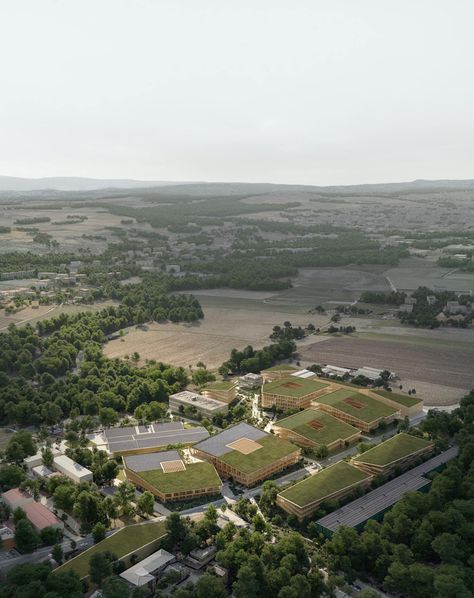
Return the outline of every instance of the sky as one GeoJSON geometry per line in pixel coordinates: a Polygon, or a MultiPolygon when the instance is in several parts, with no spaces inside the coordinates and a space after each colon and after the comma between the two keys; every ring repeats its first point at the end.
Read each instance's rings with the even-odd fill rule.
{"type": "Polygon", "coordinates": [[[404,181],[416,179],[474,178],[474,2],[467,0],[0,0],[0,175],[31,177],[78,176],[185,181],[242,181],[326,185],[404,181]]]}

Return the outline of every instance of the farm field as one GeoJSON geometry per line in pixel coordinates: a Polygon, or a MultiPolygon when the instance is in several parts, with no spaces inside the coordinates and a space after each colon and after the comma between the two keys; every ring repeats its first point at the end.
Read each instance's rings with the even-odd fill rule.
{"type": "Polygon", "coordinates": [[[325,363],[356,368],[364,365],[394,371],[400,378],[400,383],[406,388],[415,387],[418,395],[429,405],[448,405],[455,402],[474,386],[474,371],[472,367],[474,360],[474,345],[463,344],[457,348],[454,342],[447,346],[441,341],[426,343],[411,342],[403,336],[386,340],[383,336],[374,334],[371,338],[355,337],[340,337],[309,345],[299,350],[304,364],[315,363],[325,363]]]}
{"type": "Polygon", "coordinates": [[[208,303],[200,298],[205,316],[203,320],[193,324],[151,323],[139,329],[131,328],[122,339],[116,339],[108,343],[104,348],[105,354],[110,357],[123,357],[136,351],[141,355],[142,363],[146,359],[152,359],[186,367],[195,364],[201,360],[210,368],[217,368],[227,359],[232,348],[242,349],[249,344],[259,348],[270,343],[269,335],[276,324],[282,325],[285,320],[290,320],[292,324],[305,326],[311,322],[317,327],[327,321],[326,317],[285,312],[265,311],[235,307],[235,299],[225,302],[226,307],[207,307],[208,303]]]}

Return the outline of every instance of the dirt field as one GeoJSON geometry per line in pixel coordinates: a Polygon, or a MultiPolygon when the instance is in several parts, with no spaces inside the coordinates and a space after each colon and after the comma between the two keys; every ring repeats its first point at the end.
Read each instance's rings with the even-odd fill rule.
{"type": "Polygon", "coordinates": [[[320,326],[323,320],[328,320],[317,316],[299,316],[294,313],[243,309],[231,307],[207,307],[204,302],[205,319],[192,325],[167,323],[163,324],[151,323],[143,330],[132,328],[124,338],[111,341],[104,348],[105,354],[110,357],[122,357],[137,351],[143,360],[152,359],[183,366],[194,365],[201,360],[210,368],[219,367],[228,356],[232,348],[242,349],[249,344],[258,348],[270,343],[269,336],[274,325],[281,325],[286,320],[290,320],[293,325],[306,325],[311,322],[316,326],[320,326]]]}
{"type": "Polygon", "coordinates": [[[427,404],[448,404],[457,400],[467,391],[474,387],[474,372],[472,366],[474,362],[474,346],[456,348],[453,343],[449,347],[440,342],[416,343],[401,337],[396,341],[379,339],[374,339],[340,337],[302,347],[300,352],[304,363],[328,363],[339,366],[358,367],[366,365],[377,368],[385,368],[395,372],[399,376],[404,387],[415,387],[427,404]]]}

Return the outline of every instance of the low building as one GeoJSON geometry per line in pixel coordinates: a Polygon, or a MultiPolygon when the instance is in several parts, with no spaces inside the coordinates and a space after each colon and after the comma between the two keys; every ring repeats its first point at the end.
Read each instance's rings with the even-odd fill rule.
{"type": "Polygon", "coordinates": [[[19,507],[23,509],[28,504],[34,501],[33,497],[29,494],[20,490],[19,488],[14,488],[5,492],[1,495],[3,502],[13,511],[19,507]]]}
{"type": "Polygon", "coordinates": [[[372,479],[371,475],[343,461],[338,462],[324,469],[284,490],[277,495],[276,504],[288,513],[293,514],[301,521],[316,511],[320,504],[326,501],[340,499],[352,494],[357,488],[364,488],[370,485],[372,479]]]}
{"type": "Polygon", "coordinates": [[[372,391],[360,391],[364,394],[372,394],[379,400],[390,406],[400,410],[401,415],[404,416],[411,417],[423,411],[423,400],[413,395],[404,395],[390,391],[374,390],[372,391]]]}
{"type": "Polygon", "coordinates": [[[261,371],[261,375],[264,382],[269,382],[283,378],[287,377],[299,369],[289,364],[280,364],[261,371]]]}
{"type": "Polygon", "coordinates": [[[321,371],[324,376],[331,377],[339,377],[350,376],[352,371],[351,369],[332,365],[327,365],[322,367],[321,371]]]}
{"type": "Polygon", "coordinates": [[[151,590],[154,590],[154,586],[157,579],[160,574],[167,566],[175,561],[177,557],[163,549],[160,549],[149,556],[131,567],[120,573],[120,577],[130,584],[133,587],[147,587],[151,590]]]}
{"type": "Polygon", "coordinates": [[[64,523],[46,507],[42,503],[34,502],[29,503],[22,507],[25,512],[28,519],[37,532],[41,532],[44,528],[52,527],[56,529],[64,529],[64,523]]]}
{"type": "MultiPolygon", "coordinates": [[[[40,449],[35,455],[24,458],[24,464],[26,465],[27,469],[31,471],[35,467],[43,465],[43,459],[42,452],[40,449]]],[[[52,453],[53,457],[61,454],[59,450],[55,448],[51,448],[52,453]]]]}
{"type": "Polygon", "coordinates": [[[211,545],[204,548],[199,548],[193,549],[185,560],[186,565],[196,570],[201,569],[213,560],[217,549],[215,545],[211,545]]]}
{"type": "Polygon", "coordinates": [[[181,392],[173,394],[169,396],[169,410],[176,413],[182,412],[186,408],[191,408],[197,413],[210,418],[218,414],[223,415],[227,414],[228,410],[228,404],[221,401],[186,390],[181,392]]]}
{"type": "Polygon", "coordinates": [[[56,470],[76,483],[89,482],[93,481],[93,475],[91,471],[71,459],[65,455],[59,455],[54,457],[53,464],[56,470]]]}
{"type": "Polygon", "coordinates": [[[237,394],[238,388],[236,380],[230,380],[226,381],[218,381],[208,384],[201,390],[204,397],[212,399],[228,404],[234,400],[237,394]]]}
{"type": "Polygon", "coordinates": [[[274,406],[278,409],[285,411],[297,408],[307,408],[311,406],[311,402],[316,399],[319,395],[327,390],[328,384],[318,379],[316,380],[292,376],[288,376],[263,384],[261,391],[261,404],[264,409],[268,409],[274,406]]]}
{"type": "Polygon", "coordinates": [[[306,369],[302,369],[297,371],[290,374],[290,376],[292,376],[305,379],[314,378],[316,375],[316,373],[310,370],[306,369]]]}
{"type": "Polygon", "coordinates": [[[232,479],[236,482],[248,486],[253,485],[288,467],[297,463],[300,457],[301,449],[294,445],[273,435],[267,433],[244,422],[241,422],[193,446],[190,451],[200,458],[212,463],[221,477],[232,479]]]}
{"type": "MultiPolygon", "coordinates": [[[[353,377],[362,376],[374,382],[380,378],[381,378],[382,374],[384,370],[379,369],[368,366],[364,366],[356,370],[353,377]]],[[[390,379],[394,378],[395,375],[392,371],[390,374],[390,379]]]]}
{"type": "Polygon", "coordinates": [[[387,424],[396,419],[401,417],[401,410],[386,404],[379,400],[348,387],[341,387],[337,390],[323,395],[313,401],[312,405],[325,412],[367,433],[377,428],[382,422],[387,424]]]}
{"type": "Polygon", "coordinates": [[[445,310],[444,310],[446,315],[466,315],[469,311],[467,306],[461,304],[460,305],[458,301],[448,301],[446,304],[445,310]]]}
{"type": "Polygon", "coordinates": [[[41,478],[47,478],[54,472],[44,465],[39,465],[31,469],[31,473],[36,477],[41,478]]]}
{"type": "Polygon", "coordinates": [[[15,544],[14,531],[10,528],[6,526],[2,526],[4,527],[0,527],[0,547],[6,550],[11,550],[15,548],[15,544]]]}
{"type": "Polygon", "coordinates": [[[108,452],[115,457],[127,455],[152,453],[171,445],[180,445],[187,446],[209,437],[208,431],[203,426],[185,427],[183,422],[173,421],[171,422],[132,426],[107,428],[101,434],[87,436],[99,448],[108,452]]]}
{"type": "Polygon", "coordinates": [[[244,389],[250,389],[258,387],[263,384],[263,377],[259,374],[252,373],[248,373],[238,379],[238,384],[239,388],[244,389]]]}
{"type": "Polygon", "coordinates": [[[431,484],[431,480],[425,476],[429,473],[442,467],[458,455],[458,447],[453,447],[395,478],[363,496],[319,519],[316,523],[321,532],[330,537],[342,526],[352,527],[360,531],[369,519],[381,520],[386,512],[408,492],[421,491],[431,484]]]}
{"type": "Polygon", "coordinates": [[[415,462],[424,458],[433,451],[434,446],[431,441],[404,433],[400,433],[357,456],[352,458],[351,463],[362,470],[373,475],[380,475],[385,476],[390,474],[397,470],[403,471],[407,469],[415,462]]]}
{"type": "Polygon", "coordinates": [[[310,408],[278,421],[273,426],[273,432],[281,438],[291,441],[300,446],[314,448],[325,445],[330,452],[343,448],[349,444],[356,442],[361,436],[360,430],[322,411],[312,408],[310,408]]]}
{"type": "Polygon", "coordinates": [[[123,457],[124,471],[127,479],[141,489],[150,491],[162,502],[190,500],[202,496],[213,496],[221,493],[222,483],[213,465],[205,461],[189,463],[184,463],[179,452],[175,450],[128,456],[123,457]]]}

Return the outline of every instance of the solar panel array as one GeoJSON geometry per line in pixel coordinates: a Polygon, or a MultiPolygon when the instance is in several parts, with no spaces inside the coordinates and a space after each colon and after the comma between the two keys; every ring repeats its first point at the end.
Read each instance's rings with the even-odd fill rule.
{"type": "Polygon", "coordinates": [[[318,520],[317,524],[334,532],[341,526],[355,527],[363,523],[372,517],[392,506],[402,498],[405,493],[418,490],[430,484],[430,480],[423,476],[457,456],[459,448],[453,447],[405,473],[335,511],[318,520]]]}
{"type": "Polygon", "coordinates": [[[244,422],[242,422],[224,430],[218,434],[207,439],[201,442],[193,447],[214,456],[221,456],[233,450],[227,446],[238,439],[245,438],[256,441],[266,436],[266,433],[244,422]]]}
{"type": "Polygon", "coordinates": [[[149,453],[137,455],[133,455],[124,457],[125,466],[129,469],[136,472],[149,471],[160,468],[163,462],[175,461],[180,459],[180,453],[176,450],[171,450],[169,451],[163,451],[155,453],[149,453]]]}
{"type": "Polygon", "coordinates": [[[135,450],[166,446],[169,444],[185,444],[198,442],[209,437],[207,430],[203,427],[185,428],[183,422],[170,422],[161,424],[157,423],[146,426],[132,426],[121,428],[111,428],[103,432],[108,448],[111,453],[117,453],[135,450]]]}

